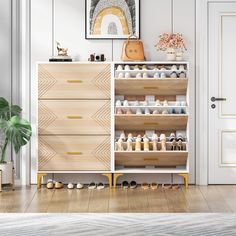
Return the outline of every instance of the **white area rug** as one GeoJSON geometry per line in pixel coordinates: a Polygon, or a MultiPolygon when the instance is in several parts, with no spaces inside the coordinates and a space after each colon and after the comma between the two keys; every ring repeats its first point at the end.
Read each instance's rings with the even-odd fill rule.
{"type": "Polygon", "coordinates": [[[161,235],[165,236],[170,235],[186,236],[197,235],[201,236],[208,235],[220,236],[225,235],[231,236],[236,235],[236,214],[0,214],[0,236],[11,236],[24,236],[33,235],[31,236],[46,235],[48,236],[53,235],[59,236],[64,235],[70,235],[89,236],[94,235],[98,236],[123,235],[127,235],[131,236],[136,235],[140,236],[149,235],[161,235]]]}

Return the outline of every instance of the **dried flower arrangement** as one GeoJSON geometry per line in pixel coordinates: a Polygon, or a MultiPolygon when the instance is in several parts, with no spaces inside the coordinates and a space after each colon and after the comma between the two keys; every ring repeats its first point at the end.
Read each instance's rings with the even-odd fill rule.
{"type": "Polygon", "coordinates": [[[159,36],[159,40],[157,44],[154,46],[159,50],[165,51],[170,48],[174,49],[187,50],[182,34],[176,33],[164,33],[159,36]]]}

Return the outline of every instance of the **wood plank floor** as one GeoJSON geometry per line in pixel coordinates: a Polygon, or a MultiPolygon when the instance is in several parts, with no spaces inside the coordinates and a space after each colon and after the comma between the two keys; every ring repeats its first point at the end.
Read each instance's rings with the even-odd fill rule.
{"type": "Polygon", "coordinates": [[[69,190],[65,188],[60,190],[49,190],[44,187],[38,191],[36,186],[24,187],[19,187],[14,191],[5,189],[0,195],[0,212],[9,213],[15,212],[36,213],[122,213],[164,213],[171,212],[175,213],[180,212],[196,213],[209,212],[236,212],[236,186],[229,186],[216,185],[212,186],[190,186],[187,191],[182,187],[177,190],[165,190],[160,187],[156,190],[142,190],[140,187],[134,190],[129,189],[125,190],[120,188],[114,189],[105,188],[104,190],[90,190],[86,189],[80,190],[69,190]]]}

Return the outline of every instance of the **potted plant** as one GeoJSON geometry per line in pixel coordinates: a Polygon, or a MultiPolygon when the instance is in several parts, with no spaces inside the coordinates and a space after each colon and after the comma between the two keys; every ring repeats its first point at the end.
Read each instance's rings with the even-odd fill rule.
{"type": "Polygon", "coordinates": [[[27,144],[31,137],[32,132],[30,123],[20,117],[20,115],[22,110],[19,106],[15,105],[10,105],[8,101],[2,97],[0,97],[0,171],[2,171],[2,184],[8,184],[13,182],[12,177],[13,164],[11,160],[7,162],[8,158],[6,156],[7,149],[10,144],[13,146],[15,153],[17,153],[20,151],[21,147],[27,144]]]}
{"type": "Polygon", "coordinates": [[[187,50],[185,44],[182,34],[176,33],[164,33],[159,36],[159,40],[158,43],[154,46],[158,49],[156,50],[166,51],[167,60],[171,61],[176,60],[182,60],[182,58],[184,50],[187,50]],[[179,50],[179,52],[176,52],[176,50],[179,50]]]}

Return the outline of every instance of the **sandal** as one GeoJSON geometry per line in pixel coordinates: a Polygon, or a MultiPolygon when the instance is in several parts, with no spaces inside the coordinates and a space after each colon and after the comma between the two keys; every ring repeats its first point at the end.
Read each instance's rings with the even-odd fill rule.
{"type": "Polygon", "coordinates": [[[134,189],[137,188],[137,184],[136,181],[131,181],[130,185],[130,189],[134,189]]]}
{"type": "Polygon", "coordinates": [[[123,181],[122,184],[122,188],[124,189],[128,189],[129,187],[129,183],[127,181],[123,181]]]}
{"type": "Polygon", "coordinates": [[[55,189],[62,189],[64,186],[65,185],[61,182],[56,182],[55,185],[55,189]]]}
{"type": "Polygon", "coordinates": [[[105,185],[102,183],[98,183],[97,188],[99,190],[101,190],[105,188],[105,185]]]}
{"type": "Polygon", "coordinates": [[[97,185],[95,184],[97,183],[91,182],[88,187],[89,191],[90,190],[96,189],[97,185]]]}
{"type": "Polygon", "coordinates": [[[150,187],[152,190],[156,190],[158,188],[158,184],[156,183],[151,183],[150,187]]]}
{"type": "Polygon", "coordinates": [[[145,190],[149,189],[150,185],[147,183],[142,183],[141,186],[142,189],[145,190]]]}
{"type": "Polygon", "coordinates": [[[53,180],[49,179],[47,182],[47,186],[46,184],[47,189],[53,189],[54,187],[54,185],[53,180]]]}

